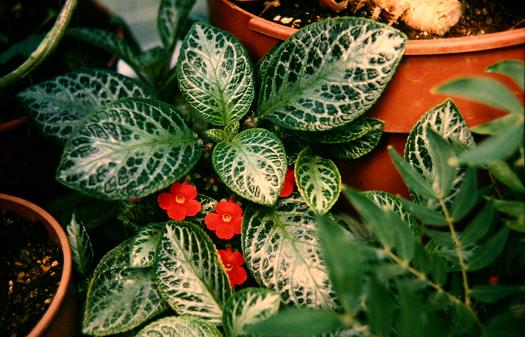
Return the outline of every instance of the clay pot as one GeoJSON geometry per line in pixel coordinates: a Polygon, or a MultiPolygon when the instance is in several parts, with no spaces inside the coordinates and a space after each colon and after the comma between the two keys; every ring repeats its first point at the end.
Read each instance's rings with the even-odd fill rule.
{"type": "MultiPolygon", "coordinates": [[[[407,194],[407,190],[392,164],[386,152],[386,145],[391,144],[402,154],[408,132],[423,113],[443,101],[446,97],[432,94],[430,89],[444,82],[460,76],[486,76],[495,78],[510,86],[514,93],[523,101],[523,93],[507,77],[496,74],[487,74],[483,71],[487,66],[505,60],[525,60],[525,27],[508,31],[477,36],[428,40],[408,40],[405,55],[398,68],[396,73],[379,100],[367,115],[385,121],[385,132],[381,144],[370,154],[358,160],[341,164],[343,180],[349,185],[364,190],[378,189],[393,193],[407,194]]],[[[244,10],[227,0],[208,0],[210,19],[212,24],[235,35],[246,47],[255,60],[261,57],[274,45],[287,38],[297,30],[260,18],[244,10]]],[[[453,98],[469,126],[480,124],[503,115],[504,113],[489,107],[461,99],[453,98]]]]}
{"type": "Polygon", "coordinates": [[[13,196],[0,193],[0,209],[6,209],[22,217],[31,221],[37,221],[41,223],[45,226],[50,238],[59,244],[63,255],[63,268],[59,286],[53,299],[45,313],[34,327],[26,337],[71,337],[76,335],[77,323],[76,301],[75,296],[75,289],[71,281],[72,277],[72,257],[69,242],[64,231],[58,222],[46,211],[38,206],[26,200],[13,196]]]}

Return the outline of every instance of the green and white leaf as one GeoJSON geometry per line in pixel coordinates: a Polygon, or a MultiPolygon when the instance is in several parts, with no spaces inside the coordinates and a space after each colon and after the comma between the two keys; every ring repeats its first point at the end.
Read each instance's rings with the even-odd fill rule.
{"type": "Polygon", "coordinates": [[[254,78],[252,66],[248,53],[238,40],[228,33],[204,23],[195,23],[183,43],[177,69],[177,74],[179,87],[186,100],[201,117],[215,125],[223,126],[239,120],[247,113],[251,106],[254,98],[254,78]]]}
{"type": "Polygon", "coordinates": [[[411,213],[399,199],[393,195],[387,192],[381,191],[366,191],[362,193],[370,200],[380,207],[385,211],[391,211],[399,215],[402,221],[415,233],[419,232],[419,229],[417,227],[417,223],[414,217],[411,213]]]}
{"type": "Polygon", "coordinates": [[[108,70],[84,69],[62,75],[50,80],[32,86],[19,93],[18,97],[28,110],[32,118],[44,134],[64,143],[81,120],[94,112],[99,110],[106,104],[119,99],[129,97],[154,97],[153,90],[138,81],[108,70]]]}
{"type": "Polygon", "coordinates": [[[68,238],[71,248],[71,252],[74,265],[77,271],[81,274],[85,276],[87,275],[93,262],[94,253],[90,238],[84,225],[78,217],[77,213],[74,210],[70,222],[67,224],[66,229],[68,238]]]}
{"type": "MultiPolygon", "coordinates": [[[[445,139],[456,143],[463,144],[466,148],[471,148],[475,146],[474,139],[465,121],[452,100],[448,99],[442,103],[432,108],[423,115],[414,126],[409,135],[405,146],[404,157],[407,162],[419,172],[432,187],[435,194],[439,194],[439,183],[435,168],[431,160],[429,140],[425,131],[427,127],[432,130],[445,139]]],[[[463,179],[463,170],[457,169],[456,177],[453,181],[453,187],[447,199],[451,199],[457,191],[455,189],[463,179]]],[[[429,200],[429,206],[432,207],[433,202],[429,200]]]]}
{"type": "Polygon", "coordinates": [[[311,142],[326,144],[337,144],[350,142],[358,139],[364,136],[374,130],[378,123],[383,124],[382,122],[376,119],[364,117],[360,117],[353,121],[342,126],[326,131],[312,133],[308,132],[303,135],[303,138],[311,142]]]}
{"type": "Polygon", "coordinates": [[[212,157],[213,167],[226,186],[239,195],[253,202],[265,205],[271,205],[275,203],[279,195],[284,182],[284,178],[287,170],[287,162],[285,150],[279,139],[270,131],[263,129],[253,128],[241,132],[229,142],[225,141],[220,143],[215,146],[212,157]]]}
{"type": "Polygon", "coordinates": [[[88,289],[82,324],[82,333],[89,335],[102,336],[124,332],[132,329],[138,326],[167,309],[167,305],[161,298],[153,282],[153,273],[150,268],[138,269],[131,268],[129,264],[130,240],[127,240],[112,250],[104,256],[96,268],[88,289]]]}
{"type": "Polygon", "coordinates": [[[370,152],[378,145],[383,133],[384,123],[378,119],[366,118],[369,127],[368,131],[360,137],[348,142],[339,144],[336,146],[328,147],[328,152],[337,158],[342,159],[356,159],[370,152]]]}
{"type": "Polygon", "coordinates": [[[209,138],[212,141],[218,143],[228,139],[227,138],[226,133],[221,129],[209,129],[204,132],[205,136],[209,138]]]}
{"type": "Polygon", "coordinates": [[[317,226],[315,215],[304,202],[298,193],[286,199],[280,199],[274,208],[247,208],[245,212],[242,229],[242,248],[247,266],[259,284],[279,293],[284,303],[315,308],[321,308],[330,310],[340,308],[329,280],[325,263],[321,256],[317,232],[317,226]]]}
{"type": "Polygon", "coordinates": [[[197,0],[161,0],[157,16],[157,27],[162,43],[166,50],[170,51],[174,49],[175,45],[188,16],[196,1],[197,0]]]}
{"type": "Polygon", "coordinates": [[[107,105],[97,113],[84,120],[67,142],[57,175],[57,180],[70,187],[90,195],[110,199],[126,199],[145,196],[164,188],[187,173],[199,159],[201,142],[193,131],[189,129],[173,107],[167,104],[152,100],[135,98],[120,100],[107,105]]]}
{"type": "Polygon", "coordinates": [[[157,249],[160,243],[164,229],[164,224],[152,224],[145,227],[141,228],[131,240],[130,255],[130,266],[134,268],[143,268],[152,266],[155,261],[157,249]]]}
{"type": "Polygon", "coordinates": [[[89,43],[97,47],[101,48],[123,60],[132,67],[135,71],[139,72],[141,68],[140,64],[139,51],[133,48],[122,39],[113,33],[102,29],[88,28],[82,28],[77,27],[68,29],[68,35],[89,43]]]}
{"type": "Polygon", "coordinates": [[[309,25],[296,33],[282,44],[276,51],[267,70],[267,76],[262,85],[259,97],[258,110],[259,115],[285,128],[297,130],[326,130],[341,126],[357,118],[370,108],[379,97],[394,73],[404,51],[406,38],[403,34],[389,26],[367,19],[346,17],[326,20],[309,25]]]}
{"type": "Polygon", "coordinates": [[[173,316],[169,316],[157,320],[147,325],[137,333],[135,337],[222,337],[222,335],[216,327],[202,320],[190,317],[180,316],[179,317],[173,316]]]}
{"type": "Polygon", "coordinates": [[[187,222],[171,222],[166,225],[166,230],[162,238],[157,259],[156,284],[163,297],[178,314],[200,318],[212,324],[221,324],[222,320],[223,308],[227,300],[231,295],[231,290],[228,278],[223,268],[214,244],[205,232],[197,226],[187,222]]]}
{"type": "Polygon", "coordinates": [[[310,208],[317,214],[323,214],[329,211],[337,200],[341,191],[341,177],[338,169],[334,162],[328,159],[323,158],[319,156],[314,156],[310,148],[305,148],[299,155],[294,168],[296,183],[299,191],[310,208]]]}
{"type": "Polygon", "coordinates": [[[206,195],[200,194],[199,194],[196,199],[196,200],[200,202],[201,206],[201,211],[191,218],[191,222],[204,225],[204,220],[206,215],[213,212],[218,201],[206,195]]]}
{"type": "Polygon", "coordinates": [[[227,337],[256,337],[252,334],[248,334],[245,330],[245,326],[264,320],[278,312],[280,304],[280,299],[279,294],[267,289],[261,288],[246,288],[233,295],[228,301],[224,309],[223,322],[224,331],[227,337]]]}

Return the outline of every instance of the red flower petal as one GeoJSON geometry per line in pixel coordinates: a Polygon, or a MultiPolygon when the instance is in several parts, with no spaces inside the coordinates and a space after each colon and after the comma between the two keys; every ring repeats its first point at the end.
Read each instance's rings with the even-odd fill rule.
{"type": "Polygon", "coordinates": [[[242,216],[243,212],[242,208],[236,203],[233,201],[227,201],[223,200],[219,202],[218,202],[216,206],[215,207],[215,212],[221,214],[229,214],[233,217],[238,216],[242,216]]]}
{"type": "Polygon", "coordinates": [[[219,224],[216,229],[215,232],[216,236],[221,239],[226,240],[232,239],[234,235],[234,231],[232,227],[228,225],[224,224],[219,224]]]}
{"type": "Polygon", "coordinates": [[[243,284],[247,279],[247,274],[246,270],[242,267],[238,266],[236,266],[232,268],[232,269],[228,274],[229,279],[232,287],[243,284]]]}
{"type": "Polygon", "coordinates": [[[293,192],[295,184],[295,180],[294,171],[293,169],[289,169],[286,174],[285,179],[285,183],[284,181],[283,187],[279,196],[284,198],[290,196],[293,192]]]}
{"type": "Polygon", "coordinates": [[[213,230],[215,230],[216,229],[218,224],[222,222],[221,221],[222,216],[216,213],[210,213],[206,215],[204,220],[206,225],[208,229],[213,230]]]}
{"type": "Polygon", "coordinates": [[[195,200],[188,200],[184,205],[185,209],[186,207],[187,215],[189,216],[193,216],[197,214],[201,209],[201,205],[199,201],[195,200]]]}
{"type": "Polygon", "coordinates": [[[176,182],[171,185],[169,190],[171,194],[179,194],[181,193],[182,183],[180,183],[176,182]]]}
{"type": "Polygon", "coordinates": [[[175,201],[172,194],[168,193],[162,193],[157,197],[157,201],[159,205],[162,209],[167,210],[172,207],[175,203],[175,201]]]}
{"type": "Polygon", "coordinates": [[[195,199],[197,196],[198,195],[197,190],[194,186],[187,183],[185,183],[181,186],[179,194],[180,193],[188,200],[195,199]]]}
{"type": "Polygon", "coordinates": [[[187,215],[187,212],[185,207],[181,205],[177,204],[174,205],[174,206],[168,209],[168,217],[174,220],[180,221],[185,219],[187,215]]]}
{"type": "Polygon", "coordinates": [[[244,264],[245,262],[245,261],[241,253],[237,251],[233,251],[228,258],[229,263],[233,265],[240,266],[244,264]]]}

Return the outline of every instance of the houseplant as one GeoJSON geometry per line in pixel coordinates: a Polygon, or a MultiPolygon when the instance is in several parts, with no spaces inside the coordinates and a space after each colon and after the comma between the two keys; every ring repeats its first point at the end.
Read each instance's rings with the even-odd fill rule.
{"type": "MultiPolygon", "coordinates": [[[[525,27],[502,32],[483,35],[425,40],[408,40],[405,55],[389,87],[371,111],[371,116],[385,121],[384,140],[374,152],[357,163],[341,164],[348,167],[344,179],[349,185],[362,189],[380,189],[395,193],[402,193],[406,195],[407,191],[388,158],[386,144],[393,144],[398,150],[402,150],[411,127],[418,120],[422,113],[439,103],[442,98],[431,93],[433,87],[455,76],[468,76],[483,75],[485,67],[504,60],[522,60],[525,46],[525,27]],[[407,95],[412,99],[407,107],[407,95]]],[[[256,59],[260,58],[275,44],[289,37],[296,29],[263,19],[242,9],[231,0],[209,0],[209,13],[211,23],[222,29],[233,33],[247,48],[256,59]]],[[[455,101],[470,126],[480,124],[502,115],[502,111],[490,109],[477,103],[461,99],[455,101]]],[[[497,75],[489,75],[511,85],[510,81],[497,75]]],[[[518,89],[513,90],[518,95],[522,95],[518,89]]]]}
{"type": "MultiPolygon", "coordinates": [[[[34,323],[34,327],[28,331],[12,330],[10,325],[3,325],[2,329],[7,328],[2,333],[13,335],[11,334],[23,333],[30,337],[45,336],[74,336],[76,332],[76,302],[74,299],[74,289],[71,285],[72,269],[71,252],[68,240],[65,233],[59,223],[47,212],[38,206],[26,200],[6,194],[0,194],[0,209],[3,218],[6,211],[17,215],[27,221],[37,223],[37,225],[45,227],[44,232],[48,233],[50,239],[57,243],[59,247],[61,258],[60,264],[62,267],[59,279],[59,284],[57,289],[42,317],[34,323]]],[[[2,269],[2,292],[6,289],[6,294],[2,293],[3,306],[8,306],[7,293],[7,284],[2,269]]],[[[40,279],[41,284],[35,286],[34,291],[47,282],[40,279]]],[[[55,268],[50,265],[41,265],[46,268],[55,268]]],[[[30,294],[17,294],[29,298],[30,294]]],[[[7,257],[3,256],[3,262],[7,263],[6,258],[7,257]]],[[[15,313],[22,314],[21,310],[15,313]]],[[[18,288],[18,283],[13,286],[18,288]]],[[[36,299],[32,299],[37,305],[36,299]]],[[[30,307],[30,311],[35,309],[30,307]]],[[[39,301],[42,299],[37,296],[39,301]]],[[[21,323],[28,324],[26,321],[21,323]]]]}

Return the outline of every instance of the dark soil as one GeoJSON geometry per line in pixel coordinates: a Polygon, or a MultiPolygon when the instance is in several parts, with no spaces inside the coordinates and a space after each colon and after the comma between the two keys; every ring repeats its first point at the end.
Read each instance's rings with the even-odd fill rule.
{"type": "MultiPolygon", "coordinates": [[[[525,26],[525,7],[522,0],[502,0],[498,1],[484,0],[463,0],[464,10],[463,15],[458,24],[451,29],[444,37],[455,37],[486,34],[525,26]]],[[[317,0],[287,0],[273,1],[276,5],[278,2],[280,6],[265,6],[272,1],[263,1],[243,2],[234,0],[239,6],[256,15],[261,16],[265,19],[295,28],[330,17],[339,16],[352,16],[371,17],[372,6],[366,6],[356,12],[353,5],[338,13],[325,9],[320,8],[317,0]]],[[[393,25],[404,32],[412,39],[432,39],[443,37],[423,32],[417,31],[400,23],[393,25]]],[[[388,22],[388,18],[380,18],[384,23],[388,22]]]]}
{"type": "Polygon", "coordinates": [[[59,246],[50,240],[43,224],[30,222],[13,213],[0,210],[0,278],[0,335],[7,337],[25,336],[40,319],[51,302],[58,287],[62,271],[62,256],[59,246]]]}

